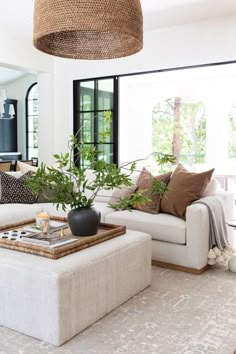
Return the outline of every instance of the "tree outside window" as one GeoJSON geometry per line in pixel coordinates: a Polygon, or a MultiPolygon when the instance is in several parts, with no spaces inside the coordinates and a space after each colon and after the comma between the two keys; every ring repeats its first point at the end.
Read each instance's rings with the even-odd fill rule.
{"type": "Polygon", "coordinates": [[[229,116],[229,125],[228,150],[228,155],[229,159],[235,159],[236,157],[236,102],[234,105],[233,103],[229,116]]]}
{"type": "Polygon", "coordinates": [[[206,125],[205,106],[202,101],[192,100],[187,100],[182,97],[176,96],[178,97],[171,97],[157,103],[153,109],[152,118],[152,145],[153,151],[160,151],[164,153],[171,153],[175,155],[177,162],[181,162],[190,166],[197,164],[201,164],[205,163],[206,153],[206,125]]]}

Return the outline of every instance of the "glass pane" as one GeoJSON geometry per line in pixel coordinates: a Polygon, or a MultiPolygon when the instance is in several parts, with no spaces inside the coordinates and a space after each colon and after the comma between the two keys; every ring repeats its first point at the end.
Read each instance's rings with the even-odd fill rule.
{"type": "Polygon", "coordinates": [[[80,110],[83,111],[89,111],[94,110],[94,93],[92,89],[89,93],[88,89],[83,90],[83,92],[81,89],[80,98],[80,110]]]}
{"type": "MultiPolygon", "coordinates": [[[[98,144],[97,148],[98,154],[98,156],[97,154],[99,160],[103,160],[107,162],[108,163],[112,163],[113,161],[113,144],[98,144]]],[[[88,168],[92,168],[91,163],[89,160],[81,160],[80,163],[81,166],[88,168]]]]}
{"type": "Polygon", "coordinates": [[[97,121],[98,127],[97,125],[98,133],[98,142],[104,143],[105,142],[112,142],[113,140],[113,122],[112,111],[110,116],[109,114],[105,113],[98,113],[97,121]]]}
{"type": "Polygon", "coordinates": [[[113,79],[109,79],[107,80],[99,80],[98,83],[98,110],[108,110],[113,109],[113,96],[114,92],[113,79]]]}
{"type": "MultiPolygon", "coordinates": [[[[93,167],[90,161],[91,160],[83,159],[81,157],[80,162],[80,166],[83,167],[91,169],[93,169],[93,167]]],[[[94,146],[90,144],[88,145],[85,144],[84,147],[92,147],[94,146]]]]}
{"type": "Polygon", "coordinates": [[[30,91],[28,95],[28,99],[30,100],[34,99],[38,99],[38,84],[37,84],[33,86],[30,91]]]}
{"type": "Polygon", "coordinates": [[[38,100],[28,100],[28,115],[38,115],[38,100]]]}
{"type": "Polygon", "coordinates": [[[80,88],[87,88],[93,90],[94,90],[94,81],[85,81],[80,83],[80,88]]]}
{"type": "Polygon", "coordinates": [[[38,84],[35,84],[30,90],[28,94],[27,101],[27,114],[28,112],[27,121],[28,125],[27,130],[28,130],[27,134],[28,154],[27,158],[36,157],[38,156],[38,84]]]}
{"type": "Polygon", "coordinates": [[[94,118],[93,120],[94,114],[92,113],[84,113],[80,115],[80,128],[81,126],[80,134],[80,140],[84,142],[85,143],[94,141],[94,118]]]}
{"type": "Polygon", "coordinates": [[[38,146],[38,133],[36,132],[29,132],[28,135],[28,147],[31,148],[37,148],[38,146]]]}
{"type": "Polygon", "coordinates": [[[82,160],[80,164],[82,168],[83,167],[88,169],[92,169],[91,164],[89,161],[85,160],[83,160],[83,162],[82,160]]]}
{"type": "Polygon", "coordinates": [[[94,81],[86,81],[80,83],[80,110],[83,111],[87,111],[94,110],[94,81]]]}
{"type": "Polygon", "coordinates": [[[38,149],[36,148],[28,148],[28,159],[31,159],[33,157],[38,157],[38,149]]]}
{"type": "Polygon", "coordinates": [[[28,117],[28,130],[29,132],[38,131],[38,116],[32,116],[28,117]]]}
{"type": "Polygon", "coordinates": [[[112,163],[113,161],[113,144],[99,144],[97,150],[98,148],[98,159],[101,159],[107,162],[108,163],[112,163]]]}
{"type": "Polygon", "coordinates": [[[113,94],[114,88],[113,79],[100,79],[98,82],[98,89],[102,91],[108,92],[113,94]]]}

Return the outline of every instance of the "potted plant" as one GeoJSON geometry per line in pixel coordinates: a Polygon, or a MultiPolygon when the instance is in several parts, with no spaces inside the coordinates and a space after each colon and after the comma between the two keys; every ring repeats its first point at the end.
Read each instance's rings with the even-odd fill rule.
{"type": "MultiPolygon", "coordinates": [[[[135,162],[127,163],[119,167],[112,163],[108,163],[102,159],[99,159],[99,153],[94,146],[87,145],[78,140],[79,131],[76,135],[72,135],[68,143],[68,148],[69,152],[54,155],[55,161],[55,166],[49,167],[43,164],[27,179],[27,183],[31,188],[35,195],[44,195],[47,199],[55,204],[57,209],[61,206],[65,212],[68,205],[71,209],[68,214],[68,222],[73,235],[86,236],[96,234],[100,221],[100,212],[93,207],[95,197],[96,197],[101,189],[109,190],[116,187],[131,186],[132,184],[130,177],[136,166],[135,162]],[[87,180],[86,173],[87,168],[78,166],[78,159],[89,161],[90,165],[94,171],[94,180],[87,180]],[[86,192],[90,191],[89,196],[86,192]]],[[[120,204],[114,205],[114,208],[122,207],[127,209],[135,203],[139,204],[147,201],[147,198],[141,193],[137,193],[127,198],[120,204]]],[[[155,190],[163,194],[167,187],[160,182],[155,184],[155,190]]],[[[170,160],[167,155],[162,155],[161,158],[167,156],[164,160],[166,162],[170,160]]],[[[109,134],[106,130],[103,137],[109,134]]]]}

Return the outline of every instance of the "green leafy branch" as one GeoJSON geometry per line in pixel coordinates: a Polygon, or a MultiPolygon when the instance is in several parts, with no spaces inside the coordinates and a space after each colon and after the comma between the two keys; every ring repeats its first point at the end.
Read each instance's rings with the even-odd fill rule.
{"type": "Polygon", "coordinates": [[[130,211],[134,205],[143,204],[150,201],[150,198],[146,197],[143,193],[145,191],[138,191],[134,193],[132,193],[129,197],[125,197],[121,199],[120,198],[117,202],[110,204],[108,205],[115,210],[128,210],[130,211]]]}
{"type": "MultiPolygon", "coordinates": [[[[127,209],[130,210],[134,206],[138,204],[144,204],[151,200],[145,195],[146,189],[137,191],[127,196],[120,199],[116,202],[109,205],[111,207],[116,210],[123,210],[127,209]]],[[[173,164],[175,161],[175,156],[170,154],[166,154],[154,152],[150,154],[145,158],[141,158],[137,160],[131,162],[125,163],[120,167],[123,169],[127,169],[132,170],[132,174],[134,171],[138,172],[142,172],[136,169],[136,163],[138,162],[147,160],[151,155],[156,155],[156,161],[161,167],[165,164],[169,163],[173,164]]],[[[161,199],[168,190],[167,184],[152,176],[148,171],[147,176],[152,178],[151,189],[151,194],[159,194],[161,199]]]]}
{"type": "MultiPolygon", "coordinates": [[[[129,187],[133,184],[130,177],[136,169],[136,163],[144,159],[137,160],[123,164],[119,167],[112,163],[108,163],[102,159],[98,159],[99,152],[93,146],[83,143],[79,138],[82,126],[75,135],[71,135],[68,144],[68,148],[69,152],[53,155],[55,162],[55,166],[47,167],[43,163],[33,175],[27,179],[27,185],[31,188],[33,193],[37,196],[41,194],[49,201],[53,202],[58,209],[60,205],[64,211],[68,205],[73,209],[88,208],[93,207],[94,200],[101,189],[109,190],[115,188],[129,187]],[[90,181],[86,175],[86,168],[77,166],[78,160],[85,160],[89,161],[94,171],[94,178],[90,181]]],[[[119,201],[114,208],[123,208],[130,209],[132,205],[144,203],[148,201],[141,191],[132,194],[129,198],[125,198],[119,201]]],[[[105,130],[100,138],[105,139],[108,135],[111,124],[111,112],[104,112],[105,130]]],[[[157,180],[153,176],[153,192],[157,192],[161,195],[165,194],[166,187],[163,183],[157,180]]],[[[161,165],[167,162],[173,162],[173,157],[170,155],[160,154],[158,160],[161,165]]]]}

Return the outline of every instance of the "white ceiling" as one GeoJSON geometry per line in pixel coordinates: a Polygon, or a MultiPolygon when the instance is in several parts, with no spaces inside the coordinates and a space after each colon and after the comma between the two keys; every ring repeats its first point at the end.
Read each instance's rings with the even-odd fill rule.
{"type": "Polygon", "coordinates": [[[165,27],[200,21],[203,20],[219,17],[236,15],[236,0],[141,0],[143,8],[145,28],[149,30],[161,27],[165,27]]]}
{"type": "Polygon", "coordinates": [[[6,68],[4,67],[0,67],[0,86],[3,85],[9,84],[9,83],[18,79],[26,75],[26,72],[21,71],[13,69],[6,68]]]}
{"type": "MultiPolygon", "coordinates": [[[[144,26],[145,30],[155,29],[156,28],[181,24],[198,21],[210,18],[233,15],[236,15],[236,0],[141,0],[144,17],[144,26]]],[[[31,42],[32,32],[32,24],[34,0],[0,0],[0,21],[1,25],[0,30],[19,38],[24,38],[31,42]]]]}

